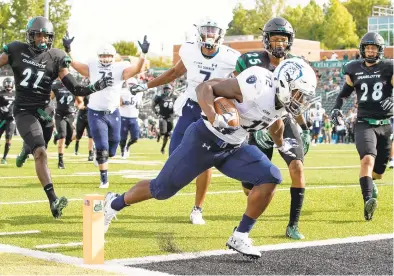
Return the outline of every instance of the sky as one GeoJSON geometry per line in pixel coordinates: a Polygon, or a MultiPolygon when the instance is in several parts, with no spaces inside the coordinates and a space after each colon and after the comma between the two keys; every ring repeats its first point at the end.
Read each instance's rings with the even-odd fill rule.
{"type": "MultiPolygon", "coordinates": [[[[70,35],[75,37],[72,47],[73,57],[82,62],[86,61],[96,55],[96,51],[101,44],[112,43],[120,40],[133,41],[142,40],[145,34],[151,44],[150,52],[159,55],[172,56],[173,45],[183,43],[187,37],[193,38],[195,31],[193,24],[198,24],[202,19],[209,17],[226,27],[232,18],[232,10],[239,1],[247,8],[253,8],[255,1],[250,0],[128,0],[69,0],[71,11],[68,28],[70,35]]],[[[310,0],[287,0],[288,4],[292,6],[299,4],[304,7],[310,0]]],[[[317,4],[322,4],[328,0],[317,0],[317,4]]]]}

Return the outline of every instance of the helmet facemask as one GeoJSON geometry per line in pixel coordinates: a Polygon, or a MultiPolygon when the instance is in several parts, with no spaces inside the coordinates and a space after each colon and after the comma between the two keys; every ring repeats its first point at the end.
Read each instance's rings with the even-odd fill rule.
{"type": "Polygon", "coordinates": [[[212,26],[208,25],[206,26],[202,26],[198,27],[199,36],[199,41],[202,45],[205,48],[210,50],[213,49],[218,46],[223,42],[224,33],[223,29],[220,28],[216,26],[212,26]]]}
{"type": "Polygon", "coordinates": [[[292,38],[289,34],[285,33],[277,32],[265,32],[263,36],[263,41],[265,45],[267,51],[271,53],[274,57],[278,58],[282,58],[286,56],[286,54],[290,51],[292,43],[292,38]],[[272,44],[274,44],[274,48],[273,46],[272,44]],[[284,38],[287,37],[287,39],[284,38]],[[281,44],[279,43],[282,42],[281,44]]]}
{"type": "Polygon", "coordinates": [[[12,80],[8,80],[6,78],[3,82],[3,88],[7,91],[9,92],[12,91],[12,90],[14,86],[14,82],[12,80]]]}
{"type": "Polygon", "coordinates": [[[101,54],[103,55],[99,55],[99,59],[100,63],[104,66],[108,66],[112,64],[115,60],[115,57],[113,55],[105,54],[101,54]]]}
{"type": "Polygon", "coordinates": [[[54,38],[54,34],[52,33],[45,32],[45,30],[37,31],[32,30],[26,32],[26,40],[28,44],[36,50],[41,51],[45,51],[51,49],[52,47],[53,42],[54,38]],[[47,37],[46,41],[40,43],[38,40],[36,43],[36,35],[42,34],[41,33],[45,36],[43,37],[47,37]]]}
{"type": "Polygon", "coordinates": [[[360,54],[364,59],[367,62],[373,64],[377,62],[378,60],[382,59],[384,51],[384,47],[380,45],[378,45],[374,43],[366,44],[368,43],[361,43],[360,46],[360,54]],[[365,50],[368,45],[373,45],[377,47],[377,53],[376,55],[372,57],[368,57],[366,52],[368,52],[365,50]]]}

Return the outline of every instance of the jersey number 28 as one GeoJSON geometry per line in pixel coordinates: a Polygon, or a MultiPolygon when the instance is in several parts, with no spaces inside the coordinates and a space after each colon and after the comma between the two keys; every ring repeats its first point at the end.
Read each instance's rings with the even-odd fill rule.
{"type": "MultiPolygon", "coordinates": [[[[382,90],[383,86],[382,82],[376,82],[373,87],[372,98],[373,101],[379,101],[382,97],[383,93],[382,90]]],[[[361,89],[363,92],[363,93],[360,99],[360,103],[362,101],[368,101],[368,86],[366,83],[362,83],[361,85],[361,89]]]]}

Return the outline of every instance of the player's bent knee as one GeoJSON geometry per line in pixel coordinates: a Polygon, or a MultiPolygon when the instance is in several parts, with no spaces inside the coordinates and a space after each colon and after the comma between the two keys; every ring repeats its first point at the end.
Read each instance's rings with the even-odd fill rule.
{"type": "Polygon", "coordinates": [[[361,160],[361,166],[372,166],[374,165],[375,157],[371,155],[365,155],[361,160]]]}
{"type": "Polygon", "coordinates": [[[107,162],[108,160],[109,155],[107,150],[96,150],[96,159],[98,163],[99,164],[103,164],[107,162]]]}
{"type": "Polygon", "coordinates": [[[40,147],[36,147],[33,151],[33,155],[35,160],[40,160],[38,159],[46,158],[47,156],[46,150],[44,146],[38,146],[40,147]]]}
{"type": "Polygon", "coordinates": [[[164,180],[154,179],[150,181],[150,190],[153,198],[157,199],[158,200],[165,200],[175,195],[182,187],[178,187],[168,180],[164,180]]]}

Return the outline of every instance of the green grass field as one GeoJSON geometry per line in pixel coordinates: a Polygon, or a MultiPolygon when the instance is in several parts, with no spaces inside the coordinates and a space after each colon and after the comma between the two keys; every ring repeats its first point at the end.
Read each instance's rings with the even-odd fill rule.
{"type": "MultiPolygon", "coordinates": [[[[246,207],[246,199],[238,182],[220,175],[219,171],[214,171],[215,176],[208,191],[216,193],[208,194],[204,208],[204,218],[208,224],[200,226],[194,226],[189,223],[189,215],[194,202],[195,184],[191,183],[176,196],[166,201],[152,200],[127,208],[118,215],[118,220],[113,222],[106,236],[105,255],[107,260],[165,254],[169,252],[192,252],[225,248],[225,244],[233,229],[238,223],[246,207]]],[[[8,244],[30,249],[43,244],[82,242],[82,199],[85,194],[97,193],[104,194],[108,192],[98,189],[99,181],[98,169],[92,163],[87,161],[87,139],[82,139],[80,147],[80,155],[74,156],[73,151],[74,143],[67,149],[64,160],[66,167],[65,171],[57,169],[57,159],[56,146],[51,142],[49,149],[50,155],[49,163],[57,195],[77,200],[71,201],[60,220],[52,219],[48,202],[28,203],[23,202],[46,200],[46,196],[36,177],[32,158],[28,159],[22,168],[15,168],[15,157],[21,146],[21,141],[18,136],[13,143],[7,165],[0,165],[0,217],[0,232],[39,230],[39,234],[4,236],[0,236],[0,244],[8,244]],[[3,204],[8,202],[18,202],[22,204],[3,204]]],[[[379,206],[372,221],[364,222],[362,197],[358,182],[358,156],[354,145],[319,145],[311,148],[305,160],[307,188],[300,224],[300,230],[308,240],[317,240],[393,232],[393,179],[392,170],[388,170],[383,180],[377,181],[379,192],[379,206]]],[[[111,160],[109,171],[110,187],[108,191],[121,192],[128,190],[138,179],[155,176],[167,157],[159,152],[161,145],[152,140],[140,140],[131,150],[129,160],[123,160],[117,157],[111,160]]],[[[284,236],[289,214],[290,195],[289,191],[290,181],[284,162],[276,152],[273,162],[282,169],[284,180],[265,214],[260,219],[251,233],[254,243],[258,245],[293,242],[284,236]]],[[[41,250],[72,256],[82,257],[82,246],[75,247],[61,247],[41,250]]],[[[0,149],[2,155],[3,145],[0,149]]]]}

